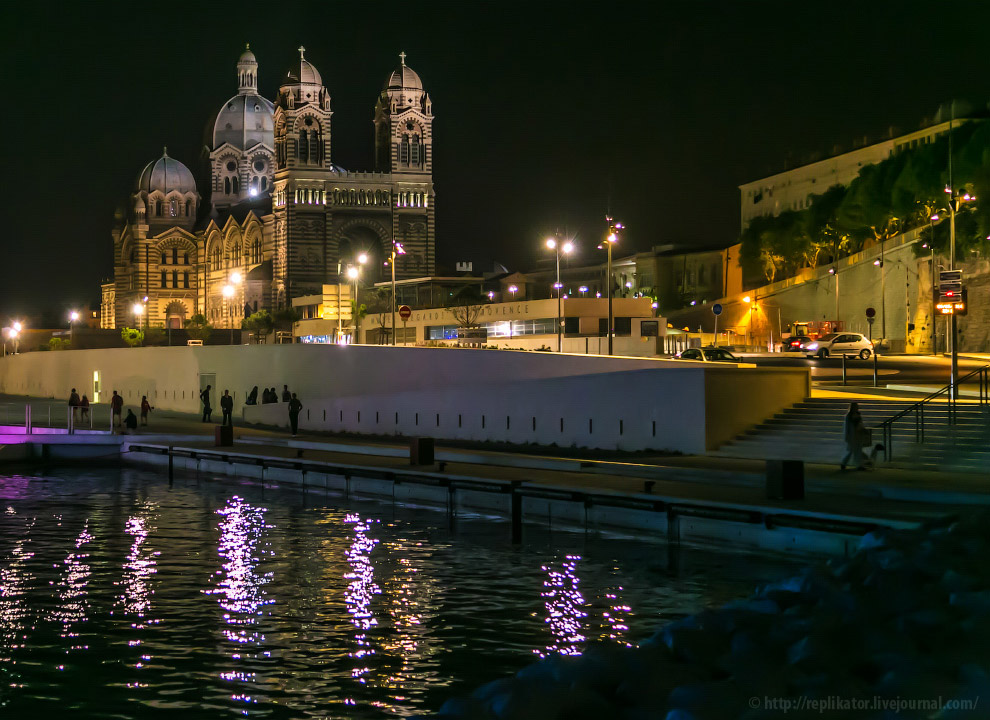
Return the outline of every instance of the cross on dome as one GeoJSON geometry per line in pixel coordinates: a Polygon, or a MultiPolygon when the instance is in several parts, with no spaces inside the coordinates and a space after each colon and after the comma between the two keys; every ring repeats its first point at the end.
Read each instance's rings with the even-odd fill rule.
{"type": "Polygon", "coordinates": [[[405,62],[406,54],[403,50],[399,55],[402,67],[403,66],[405,66],[405,62]]]}
{"type": "Polygon", "coordinates": [[[301,60],[304,59],[305,46],[300,45],[298,49],[299,53],[300,51],[300,56],[301,60]]]}

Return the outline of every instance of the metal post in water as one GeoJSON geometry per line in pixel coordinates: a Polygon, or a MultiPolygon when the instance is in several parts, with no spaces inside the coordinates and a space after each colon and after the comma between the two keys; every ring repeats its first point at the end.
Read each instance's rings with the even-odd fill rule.
{"type": "Polygon", "coordinates": [[[512,540],[513,544],[520,544],[522,541],[522,496],[517,490],[518,483],[514,481],[511,493],[511,504],[512,540]]]}

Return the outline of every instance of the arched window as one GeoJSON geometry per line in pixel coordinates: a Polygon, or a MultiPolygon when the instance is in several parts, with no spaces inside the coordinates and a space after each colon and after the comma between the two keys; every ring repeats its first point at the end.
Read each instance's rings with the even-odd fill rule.
{"type": "Polygon", "coordinates": [[[239,194],[239,178],[236,176],[232,178],[232,189],[234,194],[239,194]]]}
{"type": "Polygon", "coordinates": [[[163,265],[166,264],[166,254],[167,253],[163,252],[161,254],[161,263],[159,263],[163,265]]]}
{"type": "Polygon", "coordinates": [[[161,215],[162,217],[163,207],[163,203],[160,199],[156,201],[156,216],[160,217],[161,215]]]}
{"type": "Polygon", "coordinates": [[[183,287],[187,289],[189,288],[189,273],[190,272],[187,271],[183,272],[183,287]]]}
{"type": "Polygon", "coordinates": [[[215,271],[221,269],[222,265],[222,252],[218,244],[217,246],[214,247],[213,256],[212,269],[215,271]]]}
{"type": "Polygon", "coordinates": [[[187,252],[185,253],[184,254],[184,259],[183,264],[188,265],[189,263],[189,253],[187,252]]]}
{"type": "Polygon", "coordinates": [[[235,244],[232,249],[231,258],[232,264],[236,266],[240,264],[241,259],[240,250],[240,244],[235,244]]]}
{"type": "Polygon", "coordinates": [[[161,285],[162,289],[167,287],[166,282],[166,278],[167,274],[165,270],[161,271],[161,285]]]}
{"type": "Polygon", "coordinates": [[[352,190],[349,191],[349,197],[350,203],[351,205],[355,205],[357,204],[356,197],[356,191],[352,189],[352,190]]]}
{"type": "Polygon", "coordinates": [[[224,193],[228,195],[231,194],[231,183],[229,177],[224,177],[224,193]]]}
{"type": "Polygon", "coordinates": [[[189,217],[192,213],[192,202],[191,200],[187,200],[185,204],[185,216],[189,217]]]}
{"type": "Polygon", "coordinates": [[[178,272],[173,270],[172,273],[172,286],[173,288],[177,288],[179,287],[178,282],[178,272]]]}
{"type": "Polygon", "coordinates": [[[317,130],[311,130],[310,143],[310,161],[314,164],[320,164],[321,161],[320,152],[322,144],[317,130]]]}
{"type": "Polygon", "coordinates": [[[412,138],[411,155],[411,164],[417,166],[421,163],[420,156],[420,138],[418,134],[413,134],[412,138]]]}
{"type": "Polygon", "coordinates": [[[261,247],[260,240],[255,239],[253,243],[252,250],[252,262],[256,264],[261,262],[261,247]]]}
{"type": "Polygon", "coordinates": [[[173,247],[171,253],[171,260],[172,264],[178,264],[178,251],[177,247],[173,247]]]}
{"type": "Polygon", "coordinates": [[[299,160],[304,163],[307,162],[309,151],[308,134],[306,130],[301,130],[299,136],[299,143],[297,155],[299,160]]]}
{"type": "Polygon", "coordinates": [[[260,180],[260,188],[263,193],[267,188],[267,178],[263,176],[260,180]]]}
{"type": "Polygon", "coordinates": [[[704,285],[706,281],[705,278],[705,266],[700,266],[698,272],[698,285],[704,285]]]}
{"type": "Polygon", "coordinates": [[[410,148],[409,136],[407,134],[402,136],[400,147],[400,155],[399,160],[401,164],[409,164],[410,148]]]}
{"type": "Polygon", "coordinates": [[[178,214],[178,210],[177,201],[174,197],[170,201],[169,206],[170,216],[175,218],[178,214]]]}

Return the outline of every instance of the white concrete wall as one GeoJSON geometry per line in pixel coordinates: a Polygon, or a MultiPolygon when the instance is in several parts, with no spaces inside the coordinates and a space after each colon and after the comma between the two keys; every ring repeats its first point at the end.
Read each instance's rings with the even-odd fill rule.
{"type": "MultiPolygon", "coordinates": [[[[104,403],[115,388],[133,408],[145,394],[157,408],[199,413],[198,395],[202,374],[216,374],[215,390],[230,389],[235,395],[235,414],[250,422],[287,426],[286,404],[243,407],[244,395],[253,386],[288,386],[305,404],[300,424],[305,429],[380,434],[424,435],[442,438],[634,450],[650,448],[700,452],[712,445],[706,415],[706,372],[739,372],[738,385],[769,399],[751,414],[744,403],[735,421],[757,423],[769,413],[806,397],[807,371],[763,369],[648,359],[486,350],[292,344],[288,345],[113,349],[28,353],[0,360],[0,393],[67,398],[71,386],[91,396],[94,370],[100,372],[104,403]],[[783,382],[779,376],[803,372],[801,383],[783,382]]],[[[733,404],[732,384],[721,381],[718,393],[733,404]]],[[[711,432],[722,426],[713,422],[711,432]]]]}

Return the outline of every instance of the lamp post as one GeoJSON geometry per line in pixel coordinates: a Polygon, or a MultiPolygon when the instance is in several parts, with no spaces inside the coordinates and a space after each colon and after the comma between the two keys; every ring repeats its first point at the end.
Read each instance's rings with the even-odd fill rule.
{"type": "Polygon", "coordinates": [[[80,313],[74,310],[69,313],[69,323],[70,337],[69,342],[71,348],[74,340],[74,325],[80,318],[80,313]]]}
{"type": "Polygon", "coordinates": [[[405,251],[401,244],[397,242],[393,238],[390,258],[391,274],[391,320],[392,332],[391,334],[392,346],[396,346],[396,272],[395,268],[397,255],[405,254],[405,251]]]}
{"type": "Polygon", "coordinates": [[[931,268],[930,266],[932,307],[931,316],[931,343],[933,356],[937,355],[937,333],[936,318],[937,292],[935,280],[935,259],[934,236],[934,222],[940,220],[939,213],[935,213],[930,216],[930,235],[929,242],[922,246],[930,249],[931,255],[931,268]]]}
{"type": "Polygon", "coordinates": [[[222,287],[222,293],[228,304],[230,337],[230,344],[233,345],[233,305],[232,301],[235,291],[234,286],[228,283],[222,287]]]}
{"type": "Polygon", "coordinates": [[[352,281],[353,293],[352,304],[353,302],[353,313],[354,335],[352,342],[355,342],[357,338],[358,326],[358,318],[357,289],[357,281],[360,274],[360,269],[356,266],[349,266],[347,269],[347,277],[352,281]]]}
{"type": "Polygon", "coordinates": [[[561,297],[562,289],[562,284],[560,278],[560,260],[561,252],[568,254],[573,251],[574,247],[571,241],[560,242],[555,238],[548,238],[546,241],[547,248],[555,251],[556,263],[556,282],[554,286],[557,292],[557,321],[558,353],[562,353],[562,301],[561,297]]]}
{"type": "MultiPolygon", "coordinates": [[[[753,312],[754,308],[751,305],[750,309],[748,341],[747,344],[752,344],[753,334],[752,330],[753,322],[753,312]]],[[[752,298],[748,295],[743,298],[743,303],[749,304],[752,302],[752,298]]]]}
{"type": "Polygon", "coordinates": [[[613,317],[613,300],[611,268],[612,254],[612,245],[617,242],[618,238],[617,232],[623,228],[622,224],[614,221],[612,217],[607,215],[605,220],[608,224],[608,233],[606,237],[605,246],[607,253],[607,263],[606,276],[608,307],[608,322],[607,326],[608,342],[608,353],[611,357],[613,353],[614,318],[613,317]]]}
{"type": "MultiPolygon", "coordinates": [[[[975,201],[977,199],[967,192],[960,196],[955,195],[951,185],[944,190],[950,197],[949,207],[950,213],[950,238],[949,269],[954,270],[955,254],[955,216],[965,202],[975,201]]],[[[951,395],[953,400],[958,400],[958,360],[957,337],[957,319],[956,314],[952,313],[949,318],[951,345],[951,364],[950,377],[951,395]]],[[[950,169],[950,184],[951,182],[951,167],[950,169]]]]}

